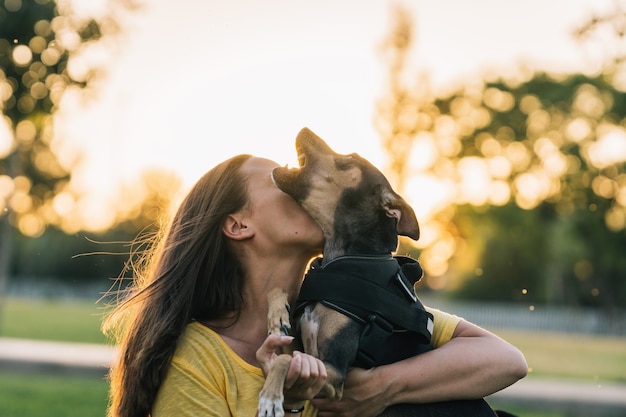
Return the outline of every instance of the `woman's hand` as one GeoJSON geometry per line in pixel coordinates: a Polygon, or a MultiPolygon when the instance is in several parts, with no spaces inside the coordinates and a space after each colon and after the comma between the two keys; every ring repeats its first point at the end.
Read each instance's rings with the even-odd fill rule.
{"type": "Polygon", "coordinates": [[[379,415],[389,405],[389,400],[387,397],[387,385],[376,376],[376,368],[366,370],[358,368],[351,368],[348,373],[345,380],[343,396],[341,400],[331,400],[324,398],[317,398],[312,401],[313,405],[318,409],[318,417],[373,417],[379,415]]]}
{"type": "MultiPolygon", "coordinates": [[[[284,392],[286,405],[296,405],[317,395],[327,378],[326,368],[322,361],[312,356],[298,351],[294,351],[285,380],[284,392]]],[[[272,334],[267,337],[260,348],[256,351],[256,357],[259,364],[265,375],[268,373],[272,363],[278,356],[277,352],[281,347],[289,345],[294,338],[290,336],[283,336],[272,334]]]]}
{"type": "Polygon", "coordinates": [[[297,351],[293,351],[293,357],[285,382],[285,404],[291,404],[299,401],[308,400],[314,398],[319,392],[327,378],[326,368],[322,361],[310,355],[297,351]]]}
{"type": "Polygon", "coordinates": [[[272,362],[277,358],[280,348],[288,345],[293,341],[293,337],[289,336],[274,334],[270,334],[264,341],[260,348],[256,352],[256,359],[264,374],[267,375],[269,371],[272,362]]]}

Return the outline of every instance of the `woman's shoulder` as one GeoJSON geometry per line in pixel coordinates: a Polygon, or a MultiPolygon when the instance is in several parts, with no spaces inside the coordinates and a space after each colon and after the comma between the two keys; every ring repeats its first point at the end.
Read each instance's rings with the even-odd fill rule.
{"type": "Polygon", "coordinates": [[[193,321],[187,324],[183,333],[182,338],[188,340],[193,341],[215,343],[219,343],[219,334],[210,328],[203,324],[197,321],[193,321]]]}
{"type": "Polygon", "coordinates": [[[188,324],[178,342],[176,351],[173,360],[175,362],[184,363],[193,367],[200,367],[205,368],[209,367],[230,368],[235,367],[242,368],[246,371],[262,375],[262,371],[258,368],[251,365],[242,360],[227,344],[217,332],[199,322],[195,321],[188,324]]]}
{"type": "Polygon", "coordinates": [[[198,322],[195,321],[188,324],[185,328],[177,344],[177,348],[175,354],[175,358],[186,357],[184,358],[202,357],[206,358],[216,355],[220,356],[228,354],[227,347],[223,341],[217,333],[211,329],[198,322]]]}
{"type": "Polygon", "coordinates": [[[439,310],[439,309],[427,306],[424,306],[425,310],[430,313],[435,317],[433,318],[439,318],[439,320],[446,320],[444,321],[453,320],[459,321],[462,319],[461,318],[453,314],[439,310]]]}
{"type": "Polygon", "coordinates": [[[223,348],[220,342],[217,333],[197,322],[192,322],[186,326],[178,341],[173,361],[196,362],[200,360],[204,361],[205,359],[223,355],[223,348]]]}
{"type": "Polygon", "coordinates": [[[430,307],[425,306],[426,310],[433,315],[434,328],[432,334],[431,344],[436,347],[438,347],[448,342],[452,337],[457,325],[461,322],[462,318],[458,316],[430,307]]]}

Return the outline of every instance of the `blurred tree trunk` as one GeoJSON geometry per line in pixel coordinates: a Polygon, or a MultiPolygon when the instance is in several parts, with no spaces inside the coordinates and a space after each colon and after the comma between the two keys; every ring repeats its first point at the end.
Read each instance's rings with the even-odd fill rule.
{"type": "Polygon", "coordinates": [[[417,112],[417,104],[412,96],[412,91],[404,81],[406,66],[413,38],[413,23],[406,9],[397,5],[393,12],[393,20],[391,32],[383,42],[381,53],[383,59],[388,69],[388,92],[377,102],[377,111],[375,117],[375,125],[380,134],[384,148],[387,152],[390,159],[388,175],[395,189],[399,192],[403,192],[408,157],[415,134],[414,125],[403,123],[401,119],[410,112],[414,116],[417,112]]]}
{"type": "Polygon", "coordinates": [[[13,240],[14,230],[10,224],[8,214],[6,214],[0,218],[0,333],[2,329],[4,307],[6,296],[6,290],[8,283],[10,271],[11,261],[13,253],[13,240]]]}
{"type": "MultiPolygon", "coordinates": [[[[10,214],[11,210],[8,206],[4,213],[0,213],[0,336],[2,330],[4,310],[7,290],[14,250],[14,238],[15,230],[11,224],[10,219],[10,214]]],[[[5,173],[14,179],[15,174],[15,162],[16,154],[14,153],[5,159],[5,173]]],[[[5,204],[9,205],[8,200],[5,204]]]]}

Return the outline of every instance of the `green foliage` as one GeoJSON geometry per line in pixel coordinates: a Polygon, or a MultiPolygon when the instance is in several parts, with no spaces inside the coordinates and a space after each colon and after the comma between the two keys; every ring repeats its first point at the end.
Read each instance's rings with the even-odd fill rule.
{"type": "Polygon", "coordinates": [[[0,161],[0,174],[5,174],[12,178],[22,175],[30,179],[31,183],[24,191],[32,197],[33,209],[40,207],[53,192],[56,182],[68,180],[68,174],[58,163],[54,154],[50,151],[51,127],[49,116],[60,97],[58,92],[75,83],[67,73],[68,52],[57,39],[50,21],[57,15],[55,3],[50,1],[19,2],[18,9],[3,6],[0,11],[0,83],[12,93],[5,96],[0,106],[15,133],[15,142],[11,152],[0,161]]]}
{"type": "Polygon", "coordinates": [[[56,228],[50,226],[41,237],[33,238],[20,235],[16,240],[16,251],[13,261],[11,272],[12,279],[16,280],[33,278],[52,279],[67,283],[81,285],[97,283],[106,285],[109,279],[118,277],[122,271],[126,262],[129,258],[131,247],[131,242],[136,236],[137,232],[129,229],[115,228],[101,234],[80,232],[73,235],[68,235],[56,228]]]}
{"type": "Polygon", "coordinates": [[[27,235],[36,236],[42,233],[46,224],[60,224],[61,220],[52,203],[54,197],[63,192],[73,193],[68,186],[71,168],[60,164],[51,146],[55,133],[52,115],[57,109],[66,90],[72,88],[87,95],[94,79],[102,73],[102,68],[98,68],[81,53],[102,38],[104,34],[114,35],[118,29],[115,23],[117,12],[125,7],[131,7],[132,0],[111,0],[108,14],[97,19],[75,15],[70,3],[50,0],[0,2],[0,108],[4,116],[0,121],[1,125],[6,125],[13,135],[11,143],[3,145],[0,151],[0,174],[3,189],[0,195],[0,214],[3,221],[10,221],[11,225],[27,235]]]}
{"type": "Polygon", "coordinates": [[[462,287],[453,295],[457,297],[489,301],[498,301],[509,300],[535,303],[546,300],[546,270],[545,266],[548,262],[547,235],[541,225],[542,221],[537,212],[523,210],[512,204],[501,207],[489,207],[479,211],[468,205],[459,207],[454,222],[471,247],[480,247],[480,258],[472,271],[453,271],[467,276],[462,287]]]}
{"type": "Polygon", "coordinates": [[[512,203],[502,207],[492,206],[479,209],[469,206],[460,207],[454,221],[470,246],[483,248],[475,270],[464,271],[453,268],[452,273],[462,274],[466,277],[461,288],[452,294],[456,297],[484,300],[508,300],[534,304],[551,303],[574,305],[613,307],[621,300],[626,299],[626,285],[621,278],[626,270],[626,263],[621,255],[626,247],[626,234],[607,230],[601,215],[590,216],[583,214],[584,220],[579,220],[576,215],[570,217],[554,216],[550,206],[545,204],[534,210],[523,210],[512,203]],[[546,212],[551,213],[547,217],[540,214],[546,212]]]}
{"type": "MultiPolygon", "coordinates": [[[[466,281],[458,294],[474,298],[517,299],[522,289],[527,289],[537,302],[565,303],[572,305],[594,305],[610,309],[626,302],[626,285],[622,278],[626,268],[623,254],[626,249],[626,235],[624,231],[626,180],[626,164],[622,159],[608,160],[593,156],[592,150],[610,128],[624,136],[621,119],[626,113],[626,94],[614,88],[601,77],[570,76],[563,80],[555,80],[545,74],[538,74],[527,82],[512,86],[502,81],[486,83],[483,90],[483,102],[477,106],[489,111],[491,122],[458,138],[461,145],[460,152],[451,159],[460,160],[471,155],[488,159],[507,155],[512,143],[522,143],[526,161],[518,167],[513,164],[509,175],[497,179],[508,181],[515,203],[476,208],[469,205],[458,210],[454,220],[464,238],[476,245],[480,239],[485,241],[479,267],[483,274],[466,281]],[[520,179],[527,172],[550,180],[550,189],[542,194],[525,196],[526,192],[520,179]],[[500,94],[508,98],[510,105],[489,107],[489,95],[500,94]],[[571,131],[573,122],[581,126],[584,135],[571,131]],[[556,174],[550,171],[561,161],[565,165],[556,174]],[[491,140],[491,147],[484,144],[491,140]]],[[[455,100],[472,100],[465,91],[460,91],[447,98],[436,101],[441,112],[453,111],[455,100]]]]}

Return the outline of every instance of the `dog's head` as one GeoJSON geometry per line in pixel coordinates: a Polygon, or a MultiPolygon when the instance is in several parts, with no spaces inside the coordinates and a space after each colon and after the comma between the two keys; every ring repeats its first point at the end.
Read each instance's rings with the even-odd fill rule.
{"type": "Polygon", "coordinates": [[[356,154],[345,155],[337,154],[320,138],[307,128],[303,128],[296,138],[296,146],[300,168],[281,167],[274,169],[272,176],[277,187],[291,196],[312,216],[322,229],[326,240],[325,257],[331,256],[329,249],[337,256],[344,254],[373,254],[388,253],[396,250],[398,234],[410,237],[416,241],[419,237],[419,228],[414,211],[401,196],[394,191],[382,173],[365,159],[356,154]]]}

